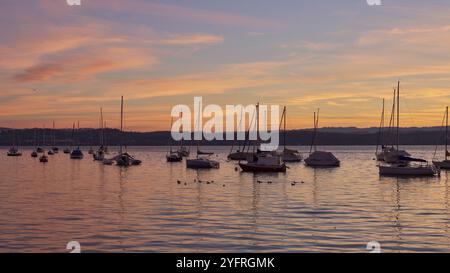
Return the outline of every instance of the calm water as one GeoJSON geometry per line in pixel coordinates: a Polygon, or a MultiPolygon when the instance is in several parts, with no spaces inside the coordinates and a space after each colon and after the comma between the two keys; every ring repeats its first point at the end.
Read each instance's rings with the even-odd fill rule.
{"type": "MultiPolygon", "coordinates": [[[[302,164],[291,164],[287,174],[265,175],[246,174],[235,171],[236,162],[226,162],[227,148],[211,148],[218,152],[217,158],[221,163],[221,169],[201,171],[186,170],[184,163],[165,163],[165,148],[145,148],[129,149],[136,157],[143,160],[142,166],[123,169],[113,166],[104,166],[92,161],[87,155],[83,161],[72,161],[63,153],[50,157],[50,162],[45,165],[30,157],[30,150],[25,150],[22,158],[6,158],[6,149],[0,149],[0,252],[66,252],[66,243],[75,240],[81,243],[82,251],[105,252],[348,252],[364,252],[368,241],[379,241],[384,252],[435,252],[450,251],[450,189],[450,173],[443,173],[440,178],[401,179],[391,178],[380,178],[373,157],[373,147],[328,147],[342,162],[342,168],[330,170],[316,170],[307,168],[302,164]],[[195,183],[193,179],[214,180],[213,184],[195,183]],[[306,182],[295,186],[290,185],[293,180],[306,182]],[[257,180],[274,182],[258,184],[257,180]],[[176,180],[184,181],[180,186],[176,180]]],[[[431,158],[433,147],[413,147],[408,150],[415,155],[431,158]]]]}

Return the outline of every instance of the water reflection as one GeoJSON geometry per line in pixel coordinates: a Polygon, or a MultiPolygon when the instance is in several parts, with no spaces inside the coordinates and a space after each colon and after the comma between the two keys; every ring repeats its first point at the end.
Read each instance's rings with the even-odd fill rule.
{"type": "MultiPolygon", "coordinates": [[[[5,158],[6,150],[0,150],[2,161],[0,172],[4,178],[0,182],[0,251],[51,251],[64,252],[68,241],[79,240],[84,251],[171,252],[180,251],[234,251],[319,252],[323,251],[344,252],[364,251],[368,241],[381,241],[383,251],[392,252],[417,251],[449,251],[449,173],[443,172],[440,178],[401,179],[380,177],[373,156],[372,147],[327,148],[342,160],[341,169],[310,169],[301,164],[290,164],[287,174],[252,174],[235,171],[236,163],[226,161],[227,148],[207,148],[217,152],[221,166],[220,170],[187,170],[184,163],[172,164],[165,162],[165,148],[137,148],[131,152],[144,161],[142,166],[134,168],[120,168],[99,164],[88,159],[76,161],[63,154],[52,156],[48,164],[42,164],[29,157],[5,158]],[[305,182],[292,185],[292,181],[305,182]]],[[[433,148],[416,147],[416,152],[426,156],[433,148]]]]}

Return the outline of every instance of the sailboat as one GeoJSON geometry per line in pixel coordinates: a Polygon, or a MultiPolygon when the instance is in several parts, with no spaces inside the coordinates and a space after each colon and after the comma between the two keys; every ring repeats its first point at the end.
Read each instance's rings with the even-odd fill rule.
{"type": "Polygon", "coordinates": [[[318,109],[317,113],[318,114],[314,113],[314,128],[312,144],[311,144],[309,157],[305,159],[306,166],[313,167],[340,167],[340,162],[331,152],[321,151],[317,151],[317,144],[316,144],[318,124],[319,124],[319,119],[320,109],[318,109]]]}
{"type": "MultiPolygon", "coordinates": [[[[187,159],[186,162],[186,167],[192,169],[216,169],[220,168],[220,163],[217,161],[212,160],[207,157],[213,153],[210,153],[202,152],[199,147],[199,140],[197,140],[197,143],[196,158],[192,159],[187,159]]],[[[200,116],[200,110],[199,112],[196,124],[200,124],[199,121],[201,117],[200,116]]],[[[197,130],[201,130],[198,127],[197,130]]],[[[203,133],[202,136],[203,138],[203,133]]]]}
{"type": "MultiPolygon", "coordinates": [[[[167,155],[166,153],[166,158],[167,162],[181,162],[183,158],[183,157],[178,151],[174,151],[172,148],[172,138],[170,135],[169,140],[169,149],[167,155]]],[[[171,127],[169,128],[172,128],[173,122],[173,118],[171,118],[171,127]]]]}
{"type": "MultiPolygon", "coordinates": [[[[183,157],[189,157],[190,153],[190,148],[185,146],[184,145],[184,138],[182,138],[180,142],[180,146],[177,152],[183,157]]],[[[183,117],[183,113],[181,113],[181,120],[183,117]]]]}
{"type": "MultiPolygon", "coordinates": [[[[119,154],[111,159],[105,159],[102,164],[109,165],[113,164],[113,162],[115,162],[117,166],[125,167],[132,166],[140,165],[143,161],[136,159],[127,152],[125,151],[124,153],[123,148],[123,143],[121,143],[120,147],[119,154]]],[[[123,139],[123,104],[124,106],[123,99],[123,95],[121,98],[121,115],[120,132],[123,139]]]]}
{"type": "Polygon", "coordinates": [[[400,82],[399,80],[397,90],[397,98],[396,102],[397,106],[396,108],[397,112],[397,128],[396,126],[397,134],[396,149],[392,152],[385,155],[385,162],[390,164],[379,164],[379,174],[387,176],[391,175],[394,176],[433,176],[439,174],[439,170],[433,165],[428,164],[426,160],[401,155],[399,147],[400,137],[399,128],[400,130],[400,82]]]}
{"type": "MultiPolygon", "coordinates": [[[[240,143],[235,151],[234,149],[235,147],[234,143],[231,147],[229,155],[227,156],[228,160],[233,160],[238,161],[245,160],[250,156],[252,156],[252,153],[246,152],[245,152],[247,144],[248,144],[249,140],[247,140],[248,136],[247,135],[247,130],[245,133],[245,142],[243,146],[241,147],[240,143]]],[[[241,115],[241,116],[238,128],[242,128],[241,127],[243,120],[244,115],[241,115]]]]}
{"type": "MultiPolygon", "coordinates": [[[[284,146],[284,148],[282,152],[282,160],[285,162],[301,162],[303,159],[302,155],[296,150],[286,148],[286,133],[287,135],[286,126],[286,118],[287,114],[286,107],[284,107],[282,117],[282,121],[284,121],[283,138],[284,138],[283,142],[284,146]]],[[[280,128],[281,126],[281,121],[280,123],[280,128]]]]}
{"type": "MultiPolygon", "coordinates": [[[[84,155],[81,149],[80,150],[79,141],[79,130],[80,126],[78,121],[77,139],[78,144],[77,148],[73,149],[70,154],[70,157],[71,159],[80,160],[84,158],[84,155]]],[[[72,132],[76,131],[75,130],[75,124],[73,124],[73,128],[72,132]]],[[[72,140],[73,142],[73,139],[72,140]]]]}
{"type": "MultiPolygon", "coordinates": [[[[280,154],[269,152],[263,152],[258,149],[256,143],[253,147],[253,153],[247,158],[247,162],[239,162],[239,165],[244,172],[252,172],[256,173],[261,172],[286,172],[287,167],[281,156],[280,154]]],[[[256,106],[256,113],[257,135],[257,140],[259,140],[259,102],[256,106]]],[[[251,123],[248,130],[248,134],[252,127],[251,123]]],[[[248,147],[247,152],[248,152],[250,147],[248,147]]],[[[253,124],[253,118],[251,122],[253,124]]]]}
{"type": "Polygon", "coordinates": [[[13,130],[13,145],[9,150],[7,153],[7,156],[11,157],[15,157],[22,156],[22,154],[19,149],[17,145],[16,144],[16,130],[13,130]]]}
{"type": "MultiPolygon", "coordinates": [[[[63,153],[66,154],[70,154],[71,152],[71,147],[70,147],[66,145],[67,146],[63,149],[63,153]]],[[[73,146],[74,131],[74,127],[71,134],[71,140],[73,146]]]]}
{"type": "Polygon", "coordinates": [[[37,158],[38,156],[37,149],[36,151],[37,146],[36,148],[37,144],[37,132],[35,128],[34,131],[34,143],[35,149],[32,151],[31,156],[33,158],[37,158]]]}
{"type": "Polygon", "coordinates": [[[93,159],[96,161],[102,161],[105,159],[106,149],[104,133],[104,129],[103,112],[101,107],[100,109],[100,122],[101,126],[100,139],[101,145],[97,151],[93,153],[93,159]]]}
{"type": "Polygon", "coordinates": [[[59,153],[59,149],[60,148],[56,147],[56,134],[55,123],[53,120],[53,131],[52,129],[53,137],[53,147],[51,149],[55,155],[56,154],[59,153]]]}
{"type": "MultiPolygon", "coordinates": [[[[46,163],[48,162],[48,158],[46,154],[45,153],[45,149],[43,149],[43,151],[42,156],[39,157],[39,161],[42,163],[46,163]]],[[[44,125],[43,132],[43,137],[42,135],[43,141],[43,147],[46,147],[46,129],[44,125]]]]}
{"type": "Polygon", "coordinates": [[[450,163],[449,156],[450,158],[450,153],[448,149],[448,142],[449,138],[448,131],[449,109],[448,105],[446,108],[445,119],[446,124],[445,133],[445,142],[444,159],[445,160],[441,161],[434,160],[433,163],[435,166],[441,169],[450,169],[450,163]]]}
{"type": "Polygon", "coordinates": [[[394,136],[395,118],[395,114],[397,99],[397,89],[394,88],[392,109],[390,118],[388,134],[389,134],[391,141],[390,145],[385,145],[384,140],[383,128],[384,124],[384,99],[383,102],[383,108],[382,119],[380,125],[379,140],[377,146],[376,156],[377,160],[382,162],[393,163],[397,162],[399,157],[408,157],[412,156],[408,152],[404,150],[400,150],[399,148],[394,146],[394,142],[396,142],[391,139],[396,136],[394,136]],[[381,141],[381,150],[382,151],[378,152],[379,148],[379,144],[381,141]]]}

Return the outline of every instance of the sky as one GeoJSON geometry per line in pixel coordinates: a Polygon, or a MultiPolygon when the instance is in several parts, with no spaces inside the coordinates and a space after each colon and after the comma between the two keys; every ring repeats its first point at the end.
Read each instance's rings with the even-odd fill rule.
{"type": "Polygon", "coordinates": [[[194,96],[202,96],[205,104],[263,104],[288,106],[287,129],[308,128],[313,127],[313,112],[319,107],[321,112],[320,127],[378,127],[383,97],[387,108],[391,108],[393,88],[401,80],[402,126],[440,126],[445,107],[450,101],[450,3],[446,0],[383,0],[381,6],[369,6],[365,0],[226,0],[184,0],[174,1],[126,0],[81,0],[81,6],[68,6],[65,0],[0,0],[0,127],[25,128],[49,126],[55,120],[57,128],[68,128],[78,120],[82,127],[98,127],[100,106],[109,127],[119,126],[120,96],[125,96],[125,129],[139,131],[169,130],[171,108],[178,104],[193,105],[194,96]]]}

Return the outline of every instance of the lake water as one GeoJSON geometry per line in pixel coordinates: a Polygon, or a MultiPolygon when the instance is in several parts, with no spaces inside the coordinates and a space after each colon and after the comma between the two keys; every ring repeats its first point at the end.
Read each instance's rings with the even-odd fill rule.
{"type": "MultiPolygon", "coordinates": [[[[221,163],[221,169],[199,171],[187,170],[184,163],[165,163],[165,147],[129,148],[130,153],[144,162],[141,166],[124,169],[114,166],[105,166],[92,161],[86,152],[84,160],[74,161],[62,153],[50,157],[50,161],[45,165],[30,157],[31,150],[23,150],[25,156],[17,158],[6,158],[7,148],[0,149],[0,252],[67,252],[66,245],[69,241],[79,241],[84,252],[366,252],[366,244],[371,241],[379,241],[383,252],[450,252],[450,185],[449,173],[443,172],[441,177],[408,179],[380,178],[374,157],[373,147],[326,147],[342,161],[342,167],[334,169],[310,169],[301,164],[291,164],[286,174],[256,175],[235,171],[236,162],[226,162],[227,147],[203,148],[218,152],[215,156],[221,163]],[[193,179],[214,182],[210,183],[195,183],[193,179]],[[295,180],[305,184],[290,185],[295,180]],[[272,183],[257,183],[258,180],[272,183]]],[[[430,159],[435,147],[409,147],[409,151],[415,155],[430,159]]],[[[306,154],[307,148],[299,147],[306,154]]]]}

